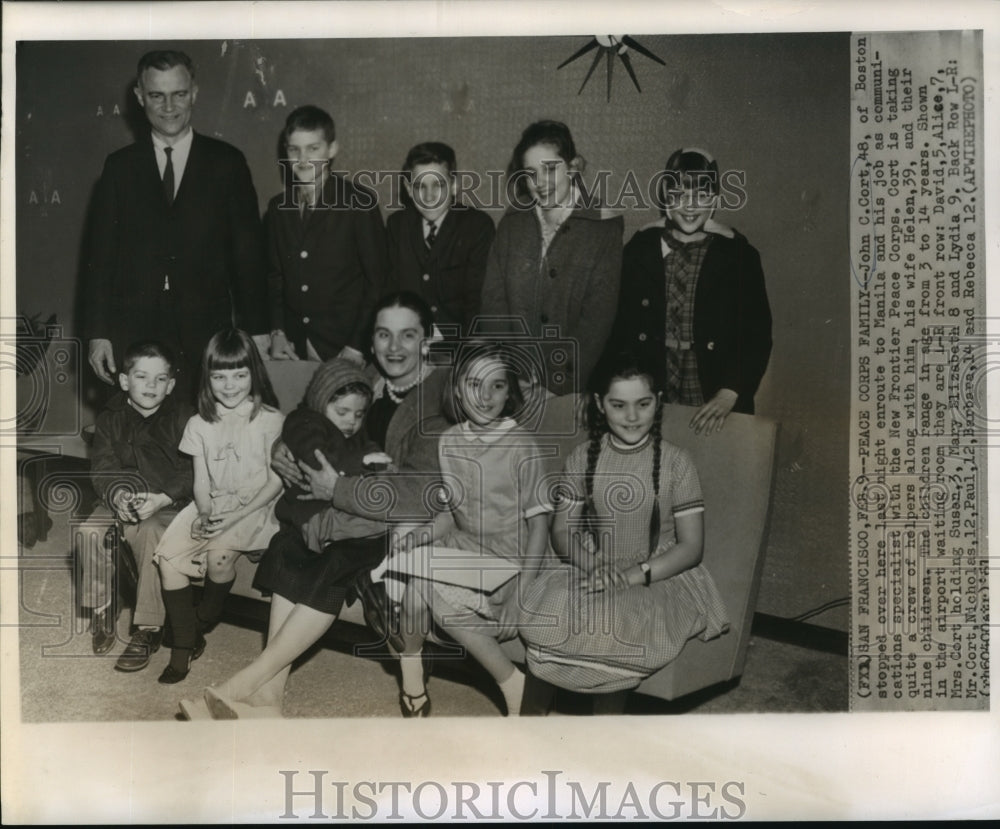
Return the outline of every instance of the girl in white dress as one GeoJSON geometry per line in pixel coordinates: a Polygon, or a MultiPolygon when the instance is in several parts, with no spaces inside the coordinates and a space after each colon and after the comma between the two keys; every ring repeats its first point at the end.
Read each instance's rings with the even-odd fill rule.
{"type": "MultiPolygon", "coordinates": [[[[418,572],[416,581],[435,621],[492,675],[504,696],[508,715],[518,716],[525,677],[505,655],[499,642],[517,637],[518,598],[535,577],[548,548],[548,506],[543,491],[542,455],[533,436],[519,427],[515,417],[523,412],[524,402],[509,349],[500,344],[474,345],[460,357],[452,391],[458,423],[443,433],[438,444],[445,510],[438,514],[431,527],[412,532],[402,540],[402,555],[417,544],[462,551],[464,564],[479,589],[444,580],[448,563],[441,558],[420,559],[427,551],[414,550],[415,561],[430,561],[427,571],[418,572]],[[497,587],[487,579],[487,572],[498,568],[512,576],[497,587]],[[444,564],[444,572],[434,573],[435,560],[444,564]],[[483,559],[482,567],[476,567],[475,557],[483,559]]],[[[429,715],[430,701],[425,688],[421,659],[402,659],[401,711],[405,717],[429,715]]]]}
{"type": "Polygon", "coordinates": [[[153,558],[159,565],[164,601],[174,637],[170,661],[158,681],[168,685],[186,678],[192,660],[200,656],[205,646],[203,635],[220,617],[223,603],[235,579],[235,564],[241,552],[264,550],[278,528],[273,509],[283,485],[270,466],[271,445],[279,437],[283,418],[256,347],[246,332],[231,328],[217,333],[210,341],[203,356],[197,413],[188,422],[178,450],[194,458],[194,501],[180,512],[165,532],[153,558]],[[204,595],[196,611],[192,598],[191,579],[205,577],[204,595]]]}

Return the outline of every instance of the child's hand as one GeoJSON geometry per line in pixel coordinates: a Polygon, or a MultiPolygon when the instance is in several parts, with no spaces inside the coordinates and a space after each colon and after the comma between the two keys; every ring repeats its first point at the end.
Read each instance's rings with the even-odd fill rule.
{"type": "Polygon", "coordinates": [[[191,530],[191,535],[194,540],[204,540],[207,536],[205,535],[207,528],[207,523],[210,519],[210,514],[199,514],[192,523],[191,530]]]}
{"type": "Polygon", "coordinates": [[[150,517],[171,503],[172,499],[164,493],[159,493],[139,492],[132,500],[132,506],[135,516],[140,520],[144,520],[150,517]]]}
{"type": "Polygon", "coordinates": [[[429,544],[433,539],[433,524],[400,524],[393,528],[391,537],[390,550],[393,555],[405,554],[418,547],[429,544]]]}
{"type": "Polygon", "coordinates": [[[297,360],[300,358],[296,354],[293,346],[287,339],[286,335],[282,331],[277,331],[272,334],[271,339],[269,353],[270,359],[275,360],[297,360]]]}
{"type": "Polygon", "coordinates": [[[728,415],[732,410],[738,398],[738,393],[729,389],[720,389],[714,396],[699,409],[692,419],[689,425],[700,435],[703,431],[707,436],[722,430],[728,415]]]}
{"type": "Polygon", "coordinates": [[[626,575],[614,565],[608,562],[602,562],[595,567],[583,583],[584,592],[594,593],[612,590],[623,589],[629,586],[626,575]]]}
{"type": "Polygon", "coordinates": [[[204,524],[203,535],[202,537],[206,539],[215,537],[231,527],[243,516],[236,512],[230,512],[228,513],[219,514],[206,518],[204,524]]]}
{"type": "Polygon", "coordinates": [[[133,498],[135,497],[131,491],[124,487],[118,489],[111,498],[111,506],[117,518],[125,523],[136,523],[137,519],[133,510],[133,498]]]}
{"type": "Polygon", "coordinates": [[[363,466],[372,468],[373,471],[386,471],[392,464],[392,458],[384,452],[373,452],[365,455],[362,460],[363,466]]]}

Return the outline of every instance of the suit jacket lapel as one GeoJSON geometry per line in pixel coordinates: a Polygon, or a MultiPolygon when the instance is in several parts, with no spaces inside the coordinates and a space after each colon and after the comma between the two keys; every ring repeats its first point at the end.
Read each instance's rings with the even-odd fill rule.
{"type": "Polygon", "coordinates": [[[338,193],[338,181],[336,177],[330,175],[324,184],[321,206],[315,206],[308,211],[304,220],[300,219],[296,213],[297,225],[300,229],[300,238],[303,242],[307,239],[319,233],[330,233],[339,216],[340,211],[339,207],[344,197],[342,193],[338,193]]]}
{"type": "Polygon", "coordinates": [[[147,201],[148,205],[160,204],[165,210],[167,207],[166,200],[163,194],[162,180],[158,166],[151,134],[147,133],[144,140],[140,142],[141,152],[139,158],[139,166],[137,172],[138,180],[148,192],[147,201]]]}
{"type": "Polygon", "coordinates": [[[188,192],[193,190],[195,186],[192,182],[196,181],[198,177],[206,175],[208,171],[203,169],[205,165],[203,150],[203,145],[198,134],[194,133],[190,150],[183,174],[174,199],[175,206],[188,192]]]}

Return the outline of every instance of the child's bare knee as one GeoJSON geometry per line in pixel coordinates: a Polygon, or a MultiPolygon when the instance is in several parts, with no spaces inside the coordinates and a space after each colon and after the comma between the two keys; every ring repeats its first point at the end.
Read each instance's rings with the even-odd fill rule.
{"type": "Polygon", "coordinates": [[[227,580],[235,575],[236,561],[241,553],[233,551],[221,551],[210,554],[208,561],[208,574],[211,579],[215,581],[227,580]]]}

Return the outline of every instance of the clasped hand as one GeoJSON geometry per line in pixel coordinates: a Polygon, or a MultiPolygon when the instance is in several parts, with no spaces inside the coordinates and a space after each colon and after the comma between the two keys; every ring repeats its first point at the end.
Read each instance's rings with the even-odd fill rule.
{"type": "Polygon", "coordinates": [[[136,523],[150,517],[171,502],[171,498],[163,493],[155,493],[145,492],[131,493],[123,489],[114,496],[113,503],[114,511],[117,518],[125,523],[136,523]]]}
{"type": "Polygon", "coordinates": [[[623,589],[629,586],[628,579],[624,572],[610,562],[601,562],[593,568],[589,574],[582,580],[581,585],[584,593],[595,593],[615,589],[623,589]]]}
{"type": "Polygon", "coordinates": [[[206,540],[216,536],[233,525],[240,517],[236,512],[215,515],[199,514],[192,524],[191,537],[197,540],[206,540]]]}
{"type": "Polygon", "coordinates": [[[407,553],[416,548],[430,543],[433,539],[433,525],[426,523],[407,523],[394,526],[391,535],[391,552],[393,556],[407,553]]]}

